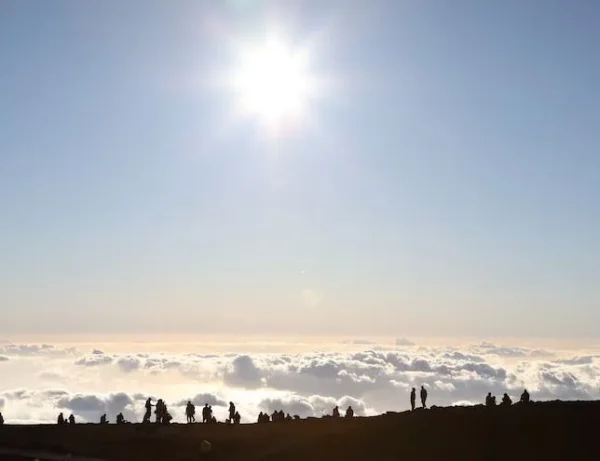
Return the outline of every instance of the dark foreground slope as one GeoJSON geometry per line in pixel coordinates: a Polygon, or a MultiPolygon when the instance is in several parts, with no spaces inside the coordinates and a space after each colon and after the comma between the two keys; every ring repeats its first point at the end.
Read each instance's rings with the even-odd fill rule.
{"type": "MultiPolygon", "coordinates": [[[[454,407],[347,420],[324,419],[235,426],[174,425],[163,427],[152,425],[137,425],[11,426],[0,427],[0,447],[36,450],[87,456],[110,460],[242,460],[246,461],[265,460],[275,461],[308,460],[374,460],[388,461],[405,459],[428,460],[575,460],[600,459],[600,402],[549,402],[489,410],[482,407],[454,407]],[[213,449],[209,454],[201,454],[200,443],[205,439],[211,442],[213,449]]],[[[17,459],[4,455],[0,459],[17,459]]]]}

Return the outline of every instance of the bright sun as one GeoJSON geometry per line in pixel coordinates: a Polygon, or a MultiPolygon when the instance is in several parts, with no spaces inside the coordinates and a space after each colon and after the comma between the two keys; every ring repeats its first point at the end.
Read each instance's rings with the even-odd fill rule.
{"type": "Polygon", "coordinates": [[[239,62],[233,76],[233,85],[237,94],[239,106],[244,113],[251,114],[257,117],[270,128],[277,128],[283,124],[296,121],[305,115],[307,103],[313,92],[313,80],[309,71],[307,53],[295,52],[279,40],[271,39],[261,46],[249,47],[244,47],[240,53],[239,62]]]}

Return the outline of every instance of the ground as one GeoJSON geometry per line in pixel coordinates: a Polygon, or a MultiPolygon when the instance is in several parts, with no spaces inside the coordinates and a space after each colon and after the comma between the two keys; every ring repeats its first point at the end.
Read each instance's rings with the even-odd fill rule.
{"type": "MultiPolygon", "coordinates": [[[[276,461],[360,460],[391,461],[404,459],[431,460],[576,460],[599,459],[596,434],[600,428],[600,402],[546,402],[506,408],[463,407],[437,408],[400,413],[390,413],[375,417],[346,419],[313,419],[289,422],[233,426],[196,424],[163,426],[134,424],[120,426],[83,424],[72,426],[4,426],[0,428],[0,447],[7,449],[34,450],[57,454],[71,453],[73,457],[84,456],[117,461],[153,460],[276,461]],[[213,448],[209,454],[201,453],[202,440],[208,440],[213,448]]],[[[0,455],[1,461],[16,460],[15,455],[0,455]]]]}

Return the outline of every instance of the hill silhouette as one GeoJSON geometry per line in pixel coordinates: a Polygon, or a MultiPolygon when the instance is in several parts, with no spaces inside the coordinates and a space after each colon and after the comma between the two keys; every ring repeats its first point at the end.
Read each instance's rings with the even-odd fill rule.
{"type": "Polygon", "coordinates": [[[269,424],[227,425],[178,425],[160,426],[151,424],[105,425],[83,424],[71,426],[46,425],[34,426],[5,426],[0,428],[0,446],[6,451],[0,457],[2,461],[25,459],[6,453],[7,449],[30,450],[119,461],[152,460],[243,460],[247,461],[362,460],[389,461],[406,459],[427,460],[576,460],[598,459],[597,441],[593,435],[600,427],[600,401],[566,402],[553,401],[506,407],[486,408],[482,406],[436,408],[399,413],[388,413],[370,418],[312,419],[269,424]],[[201,453],[202,440],[208,440],[212,446],[210,453],[201,453]]]}

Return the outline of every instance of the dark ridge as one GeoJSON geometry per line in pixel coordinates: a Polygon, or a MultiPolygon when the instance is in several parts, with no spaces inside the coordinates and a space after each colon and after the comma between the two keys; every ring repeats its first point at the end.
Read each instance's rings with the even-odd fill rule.
{"type": "MultiPolygon", "coordinates": [[[[600,401],[563,402],[556,401],[506,407],[450,407],[399,413],[390,413],[368,418],[299,420],[268,424],[230,425],[174,424],[167,426],[134,424],[118,425],[78,425],[4,426],[0,428],[0,448],[33,450],[118,461],[186,460],[269,461],[367,460],[382,461],[407,460],[544,460],[600,460],[596,435],[600,426],[600,401]],[[204,454],[201,449],[202,440],[209,440],[213,449],[204,454]]],[[[17,459],[0,455],[0,460],[17,459]]]]}

